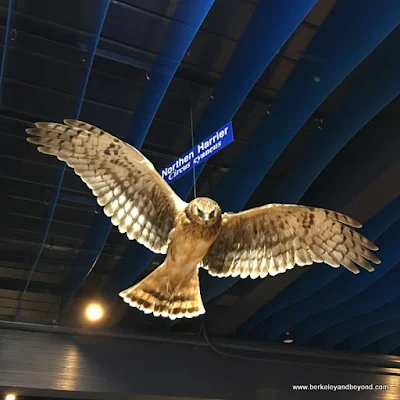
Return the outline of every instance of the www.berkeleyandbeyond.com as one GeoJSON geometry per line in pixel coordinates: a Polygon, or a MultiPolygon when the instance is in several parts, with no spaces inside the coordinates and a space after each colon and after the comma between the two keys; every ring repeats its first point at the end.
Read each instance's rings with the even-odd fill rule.
{"type": "Polygon", "coordinates": [[[310,384],[306,385],[292,385],[292,390],[307,391],[360,391],[371,390],[369,391],[378,390],[388,390],[390,389],[389,385],[369,384],[370,385],[344,384],[310,384]]]}

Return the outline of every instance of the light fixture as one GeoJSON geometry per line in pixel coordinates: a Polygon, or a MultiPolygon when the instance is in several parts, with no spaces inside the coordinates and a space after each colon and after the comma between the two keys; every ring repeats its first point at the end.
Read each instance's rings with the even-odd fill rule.
{"type": "Polygon", "coordinates": [[[86,309],[86,316],[88,320],[94,322],[99,320],[102,318],[104,313],[103,308],[100,304],[94,303],[92,304],[90,304],[86,309]]]}
{"type": "Polygon", "coordinates": [[[8,394],[5,396],[5,400],[16,400],[16,395],[14,394],[10,394],[12,393],[8,394]]]}
{"type": "Polygon", "coordinates": [[[289,331],[286,331],[284,335],[283,336],[283,343],[288,344],[290,344],[294,342],[294,340],[292,336],[289,331]]]}

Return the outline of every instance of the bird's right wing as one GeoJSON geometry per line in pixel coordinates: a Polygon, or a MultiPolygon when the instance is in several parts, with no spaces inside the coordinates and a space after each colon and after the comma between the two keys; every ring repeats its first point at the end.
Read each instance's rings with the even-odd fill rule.
{"type": "Polygon", "coordinates": [[[154,252],[159,253],[165,253],[167,248],[168,236],[174,225],[174,220],[178,212],[184,209],[186,205],[162,178],[148,159],[135,148],[104,131],[89,124],[74,120],[65,120],[63,124],[44,122],[36,122],[36,128],[25,129],[29,135],[33,135],[26,140],[37,145],[39,152],[56,156],[60,161],[65,161],[88,186],[96,197],[99,205],[104,207],[104,212],[118,228],[121,233],[126,233],[130,240],[136,240],[154,252]]]}
{"type": "Polygon", "coordinates": [[[293,268],[296,264],[300,266],[323,262],[333,267],[343,266],[354,273],[359,273],[358,265],[371,272],[373,268],[367,260],[377,264],[381,261],[369,250],[378,250],[374,244],[357,232],[349,227],[362,227],[359,223],[351,218],[336,212],[322,209],[295,205],[272,204],[235,214],[224,214],[221,233],[211,247],[203,261],[203,265],[211,275],[220,277],[229,276],[235,276],[256,278],[281,273],[293,268]]]}

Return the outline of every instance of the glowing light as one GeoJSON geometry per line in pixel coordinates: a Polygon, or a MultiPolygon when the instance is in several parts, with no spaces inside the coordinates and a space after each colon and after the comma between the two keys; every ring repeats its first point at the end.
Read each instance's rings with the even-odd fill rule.
{"type": "Polygon", "coordinates": [[[92,304],[88,306],[86,310],[86,316],[88,320],[92,321],[96,321],[100,320],[103,316],[103,308],[98,304],[92,304]]]}
{"type": "Polygon", "coordinates": [[[16,396],[13,394],[8,394],[5,396],[5,400],[16,400],[16,396]]]}
{"type": "Polygon", "coordinates": [[[284,335],[283,342],[283,343],[288,344],[290,344],[294,342],[294,341],[290,333],[290,332],[287,331],[284,335]]]}

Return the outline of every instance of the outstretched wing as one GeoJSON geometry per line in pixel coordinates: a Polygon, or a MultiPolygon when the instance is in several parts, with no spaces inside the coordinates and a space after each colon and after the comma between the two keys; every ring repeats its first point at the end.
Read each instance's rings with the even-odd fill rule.
{"type": "Polygon", "coordinates": [[[336,268],[342,265],[353,273],[359,273],[358,265],[369,271],[375,270],[367,260],[379,265],[380,261],[370,250],[378,249],[373,243],[349,227],[362,227],[358,222],[342,214],[327,210],[303,206],[291,205],[272,204],[235,214],[223,214],[223,220],[222,231],[209,250],[203,261],[204,266],[211,275],[220,277],[235,276],[256,278],[281,273],[293,268],[296,264],[300,266],[323,262],[336,268]]]}
{"type": "Polygon", "coordinates": [[[56,123],[42,122],[35,123],[36,128],[25,129],[32,136],[27,139],[30,143],[37,144],[39,152],[56,156],[60,161],[65,161],[86,184],[97,198],[98,205],[104,206],[104,212],[118,228],[121,233],[126,233],[130,240],[136,239],[140,243],[157,253],[165,253],[167,248],[168,235],[174,225],[174,219],[178,212],[186,207],[186,203],[181,200],[157,172],[151,162],[133,147],[104,131],[89,124],[74,120],[64,120],[65,125],[56,123]]]}

